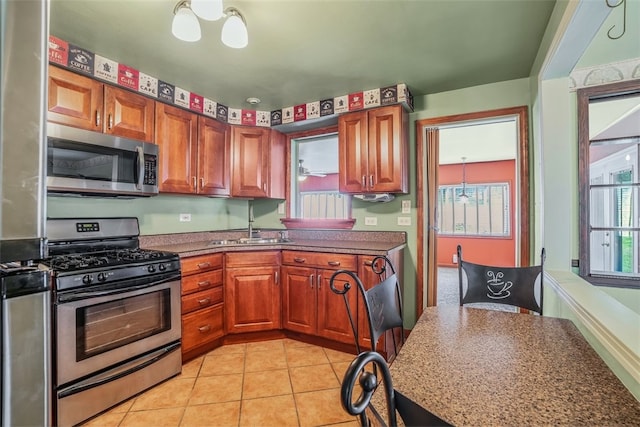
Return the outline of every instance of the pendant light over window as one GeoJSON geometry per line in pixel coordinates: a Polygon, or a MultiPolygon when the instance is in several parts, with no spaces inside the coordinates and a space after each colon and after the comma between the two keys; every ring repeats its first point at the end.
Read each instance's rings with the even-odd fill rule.
{"type": "Polygon", "coordinates": [[[464,204],[468,203],[469,199],[469,197],[466,193],[466,157],[462,157],[462,192],[459,197],[459,201],[464,204]]]}
{"type": "Polygon", "coordinates": [[[245,19],[238,9],[231,7],[223,10],[222,0],[181,0],[176,5],[173,12],[174,16],[172,26],[172,32],[175,37],[183,41],[194,42],[200,40],[201,36],[201,31],[198,17],[204,20],[214,21],[224,17],[226,19],[222,28],[221,39],[226,46],[234,48],[245,48],[248,44],[248,33],[245,19]]]}

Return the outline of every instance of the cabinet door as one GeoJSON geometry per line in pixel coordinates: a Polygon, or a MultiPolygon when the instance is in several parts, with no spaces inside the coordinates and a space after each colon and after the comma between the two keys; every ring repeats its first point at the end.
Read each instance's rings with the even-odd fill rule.
{"type": "Polygon", "coordinates": [[[226,328],[228,333],[252,332],[277,329],[281,329],[281,311],[279,281],[279,267],[260,267],[250,267],[226,269],[225,292],[226,328]]]}
{"type": "Polygon", "coordinates": [[[48,121],[100,132],[103,130],[102,116],[103,96],[103,84],[90,78],[52,66],[48,66],[48,121]]]}
{"type": "Polygon", "coordinates": [[[282,294],[283,316],[283,327],[288,330],[295,331],[311,335],[316,334],[316,285],[316,270],[312,268],[296,267],[283,266],[282,269],[282,294]]]}
{"type": "Polygon", "coordinates": [[[286,138],[284,134],[272,129],[270,130],[269,143],[269,161],[268,165],[269,169],[268,197],[272,198],[285,199],[285,189],[287,184],[286,165],[286,138]]]}
{"type": "Polygon", "coordinates": [[[105,133],[116,135],[128,138],[150,142],[154,142],[154,124],[155,102],[148,98],[131,92],[126,90],[105,85],[104,128],[105,133]]]}
{"type": "Polygon", "coordinates": [[[368,168],[367,164],[368,160],[367,137],[367,115],[366,111],[343,114],[338,119],[339,131],[338,129],[339,151],[339,190],[343,193],[361,193],[366,191],[368,176],[368,168]]]}
{"type": "Polygon", "coordinates": [[[198,173],[197,193],[200,194],[229,196],[230,192],[230,129],[228,125],[206,117],[200,116],[198,119],[198,163],[197,167],[198,173]]]}
{"type": "MultiPolygon", "coordinates": [[[[357,293],[358,303],[358,327],[359,341],[362,351],[371,350],[371,345],[370,331],[366,313],[365,305],[360,292],[357,293]]],[[[358,276],[362,282],[366,291],[381,281],[378,275],[374,273],[371,267],[374,256],[358,256],[358,276]]],[[[383,264],[379,260],[378,265],[383,264]]]]}
{"type": "Polygon", "coordinates": [[[232,186],[231,195],[238,197],[268,197],[268,170],[269,154],[268,150],[269,130],[235,126],[232,131],[232,186]]]}
{"type": "MultiPolygon", "coordinates": [[[[317,334],[322,337],[336,341],[351,344],[355,344],[355,339],[352,327],[348,317],[347,310],[343,296],[334,293],[330,288],[330,278],[335,271],[331,270],[317,270],[317,295],[318,299],[317,310],[317,334]]],[[[348,276],[342,275],[335,286],[342,286],[346,282],[350,282],[352,289],[347,294],[349,304],[352,310],[353,320],[357,326],[357,289],[355,289],[356,283],[348,276]]]]}
{"type": "Polygon", "coordinates": [[[401,192],[406,193],[408,189],[406,124],[407,126],[407,114],[400,105],[377,108],[368,111],[368,163],[367,190],[378,192],[401,192]]]}
{"type": "Polygon", "coordinates": [[[186,193],[195,193],[196,183],[196,171],[197,115],[159,102],[156,106],[156,142],[159,146],[159,159],[158,166],[159,188],[160,192],[186,193]]]}

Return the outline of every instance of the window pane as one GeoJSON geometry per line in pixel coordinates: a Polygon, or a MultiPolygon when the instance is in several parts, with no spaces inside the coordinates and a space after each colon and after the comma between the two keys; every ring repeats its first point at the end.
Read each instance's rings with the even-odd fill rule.
{"type": "Polygon", "coordinates": [[[467,235],[472,236],[510,236],[509,195],[509,183],[492,183],[490,184],[481,184],[465,185],[464,190],[462,185],[452,185],[440,186],[438,199],[439,219],[439,234],[467,235]],[[467,196],[466,203],[463,196],[463,192],[467,196]]]}
{"type": "Polygon", "coordinates": [[[638,249],[640,232],[636,231],[625,231],[597,230],[590,233],[590,254],[591,270],[592,274],[601,275],[628,276],[637,276],[639,271],[638,258],[638,249]]]}

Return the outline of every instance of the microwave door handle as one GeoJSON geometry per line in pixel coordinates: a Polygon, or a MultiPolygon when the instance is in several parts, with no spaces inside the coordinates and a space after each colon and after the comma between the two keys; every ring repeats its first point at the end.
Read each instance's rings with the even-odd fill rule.
{"type": "Polygon", "coordinates": [[[144,179],[144,154],[143,147],[141,146],[137,146],[136,149],[137,153],[138,171],[138,177],[136,185],[137,190],[141,190],[143,185],[144,179]]]}

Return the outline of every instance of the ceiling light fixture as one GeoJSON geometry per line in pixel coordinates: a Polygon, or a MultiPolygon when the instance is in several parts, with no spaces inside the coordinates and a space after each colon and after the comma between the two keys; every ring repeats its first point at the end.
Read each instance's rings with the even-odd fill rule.
{"type": "Polygon", "coordinates": [[[466,169],[465,165],[466,157],[461,157],[462,161],[462,192],[459,197],[460,202],[464,204],[468,203],[469,199],[469,197],[466,193],[466,169]]]}
{"type": "Polygon", "coordinates": [[[188,0],[181,0],[175,7],[173,12],[174,16],[172,24],[172,32],[175,37],[181,40],[189,42],[194,42],[200,40],[201,34],[200,26],[196,16],[190,7],[188,0]]]}
{"type": "Polygon", "coordinates": [[[216,21],[224,16],[223,5],[222,0],[191,0],[191,8],[195,14],[199,17],[204,20],[212,21],[216,21]]]}
{"type": "Polygon", "coordinates": [[[172,24],[172,32],[175,37],[183,41],[194,42],[200,40],[201,36],[201,31],[198,17],[210,21],[214,21],[223,17],[226,18],[221,33],[221,40],[226,46],[234,48],[245,48],[248,44],[248,33],[245,19],[238,9],[233,7],[229,7],[223,10],[222,0],[180,0],[173,9],[174,16],[172,24]]]}
{"type": "Polygon", "coordinates": [[[245,20],[237,8],[230,7],[224,10],[227,17],[222,29],[221,38],[222,42],[229,47],[236,48],[245,48],[248,44],[248,34],[245,20]]]}

